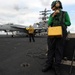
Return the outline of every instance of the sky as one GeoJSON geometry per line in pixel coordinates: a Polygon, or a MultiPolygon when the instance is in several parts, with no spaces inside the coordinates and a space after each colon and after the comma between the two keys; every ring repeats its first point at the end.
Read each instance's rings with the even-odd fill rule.
{"type": "MultiPolygon", "coordinates": [[[[41,19],[39,19],[40,17],[41,16],[39,11],[42,11],[46,8],[52,12],[51,7],[51,5],[52,1],[55,1],[53,0],[0,0],[0,24],[3,24],[12,23],[26,26],[33,25],[33,24],[41,21],[41,19]]],[[[67,11],[70,17],[71,22],[71,26],[67,28],[69,29],[67,30],[71,30],[71,32],[75,32],[75,0],[60,0],[62,3],[64,12],[65,11],[67,11]]]]}

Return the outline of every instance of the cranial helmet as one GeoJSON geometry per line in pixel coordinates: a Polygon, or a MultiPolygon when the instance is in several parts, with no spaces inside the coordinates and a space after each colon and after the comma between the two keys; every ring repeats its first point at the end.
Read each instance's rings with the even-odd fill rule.
{"type": "Polygon", "coordinates": [[[60,1],[53,1],[51,5],[51,9],[52,8],[54,7],[63,9],[62,4],[60,1]],[[56,6],[58,2],[59,6],[56,6]]]}

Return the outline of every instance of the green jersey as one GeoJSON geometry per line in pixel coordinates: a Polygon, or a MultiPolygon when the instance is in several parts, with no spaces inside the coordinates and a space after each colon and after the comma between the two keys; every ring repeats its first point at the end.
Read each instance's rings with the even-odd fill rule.
{"type": "Polygon", "coordinates": [[[50,16],[48,22],[48,26],[50,26],[61,25],[62,24],[66,26],[70,26],[71,24],[70,19],[68,13],[64,11],[60,11],[60,13],[53,17],[52,18],[52,13],[50,16]],[[63,12],[64,12],[64,13],[63,14],[63,12]],[[63,16],[62,17],[62,15],[63,15],[63,16]]]}

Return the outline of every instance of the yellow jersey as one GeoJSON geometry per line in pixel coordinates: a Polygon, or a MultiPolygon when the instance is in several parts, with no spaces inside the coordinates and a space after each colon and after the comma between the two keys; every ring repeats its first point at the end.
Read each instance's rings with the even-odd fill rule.
{"type": "Polygon", "coordinates": [[[34,33],[34,28],[33,27],[29,27],[28,32],[28,33],[32,33],[30,34],[34,33]]]}

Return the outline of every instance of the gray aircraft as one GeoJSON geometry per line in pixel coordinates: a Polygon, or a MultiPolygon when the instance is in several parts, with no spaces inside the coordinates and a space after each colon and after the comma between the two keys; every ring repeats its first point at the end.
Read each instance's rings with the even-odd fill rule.
{"type": "Polygon", "coordinates": [[[6,24],[4,25],[0,25],[0,31],[5,31],[7,34],[8,36],[8,32],[12,32],[12,38],[14,35],[15,30],[17,32],[26,32],[24,33],[28,32],[26,30],[26,26],[18,25],[10,24],[6,24]]]}
{"type": "MultiPolygon", "coordinates": [[[[27,36],[28,35],[28,31],[27,28],[29,27],[26,26],[13,24],[6,24],[4,25],[0,25],[0,31],[5,31],[7,34],[8,36],[8,32],[12,32],[12,38],[14,35],[15,30],[17,32],[16,35],[18,34],[18,35],[22,34],[27,36]]],[[[40,34],[42,32],[46,32],[47,29],[39,28],[34,26],[35,32],[35,36],[37,32],[38,33],[40,34]]]]}

